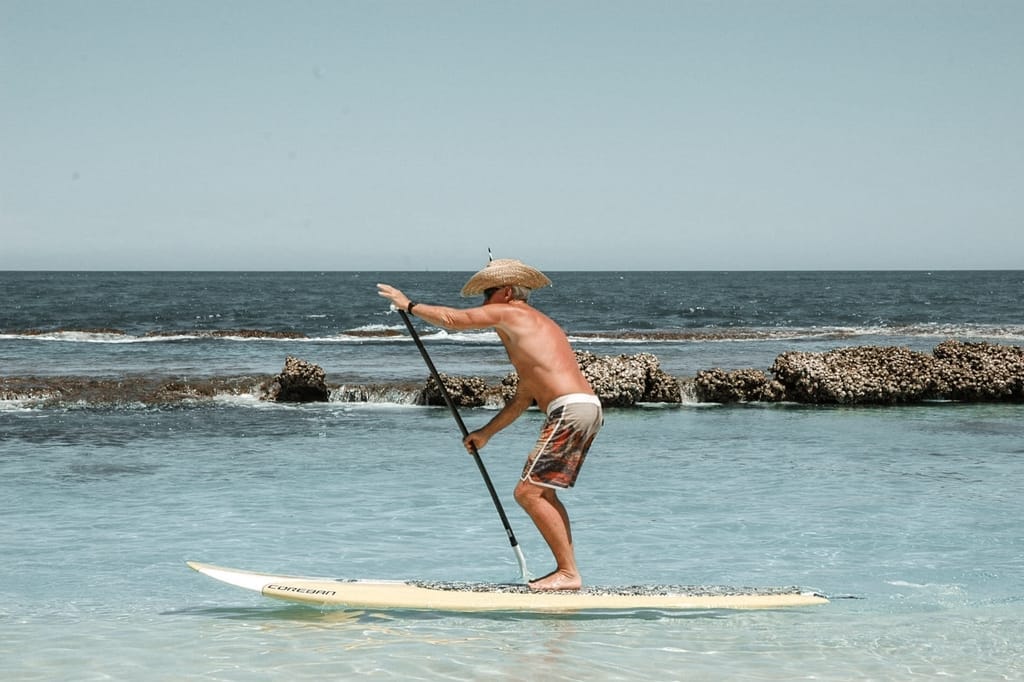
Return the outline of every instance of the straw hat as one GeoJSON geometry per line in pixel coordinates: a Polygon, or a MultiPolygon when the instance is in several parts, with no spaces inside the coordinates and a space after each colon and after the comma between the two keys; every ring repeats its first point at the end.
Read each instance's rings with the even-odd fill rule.
{"type": "Polygon", "coordinates": [[[472,276],[461,290],[462,296],[470,296],[483,293],[486,289],[511,285],[522,286],[531,290],[551,285],[550,279],[541,272],[515,259],[496,259],[489,262],[487,266],[472,276]]]}

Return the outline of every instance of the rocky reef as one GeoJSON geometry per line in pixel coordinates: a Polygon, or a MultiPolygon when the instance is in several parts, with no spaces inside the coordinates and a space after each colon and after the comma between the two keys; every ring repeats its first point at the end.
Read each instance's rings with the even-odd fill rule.
{"type": "Polygon", "coordinates": [[[658,358],[649,352],[634,355],[600,356],[587,352],[577,352],[577,358],[583,372],[603,405],[613,407],[629,407],[641,402],[681,402],[680,382],[662,370],[658,358]]]}
{"type": "MultiPolygon", "coordinates": [[[[949,400],[969,402],[1024,402],[1024,350],[1020,347],[949,340],[937,346],[931,354],[895,347],[858,346],[841,348],[821,353],[789,352],[779,355],[768,373],[757,369],[724,370],[716,368],[699,372],[692,380],[692,395],[699,402],[729,403],[748,402],[790,402],[812,404],[866,404],[887,405],[915,403],[927,400],[949,400]]],[[[689,380],[675,378],[662,371],[658,359],[652,354],[598,356],[588,352],[577,352],[577,360],[601,401],[606,407],[630,407],[640,403],[680,403],[689,380]]],[[[441,377],[456,405],[467,407],[502,404],[514,392],[518,377],[512,372],[496,386],[490,386],[480,377],[441,377]]],[[[442,394],[432,380],[424,387],[422,404],[444,405],[442,394]]]]}
{"type": "Polygon", "coordinates": [[[206,402],[221,396],[236,396],[251,395],[259,389],[261,377],[214,377],[194,379],[140,376],[133,375],[115,378],[102,378],[82,376],[0,376],[0,401],[15,401],[29,407],[86,406],[102,407],[122,405],[143,406],[165,406],[206,402]]]}
{"type": "Polygon", "coordinates": [[[288,355],[283,371],[261,386],[262,394],[261,399],[270,401],[303,403],[312,402],[325,402],[329,400],[330,392],[326,383],[326,373],[322,367],[306,361],[288,355]]]}
{"type": "Polygon", "coordinates": [[[1024,402],[1024,351],[1021,347],[948,340],[935,347],[931,355],[899,347],[878,347],[864,346],[841,348],[822,353],[786,352],[777,357],[771,369],[772,376],[753,370],[724,371],[719,369],[701,371],[695,378],[697,396],[701,401],[716,402],[784,401],[817,404],[903,404],[931,400],[951,400],[971,402],[1024,402]]]}
{"type": "MultiPolygon", "coordinates": [[[[634,355],[600,356],[589,352],[577,351],[576,357],[581,369],[603,404],[609,407],[630,407],[642,402],[658,402],[681,403],[680,382],[662,370],[658,358],[652,354],[642,353],[634,355]]],[[[500,406],[514,394],[518,383],[518,376],[514,372],[505,376],[498,385],[490,386],[480,377],[454,377],[441,374],[442,381],[455,404],[462,407],[500,406]]],[[[422,404],[445,405],[443,395],[432,377],[422,391],[422,404]]]]}
{"type": "MultiPolygon", "coordinates": [[[[970,402],[1024,402],[1024,347],[948,340],[926,353],[899,347],[853,346],[822,352],[786,352],[777,357],[768,372],[757,369],[724,370],[715,367],[681,379],[667,374],[654,354],[600,356],[579,350],[575,357],[604,406],[628,408],[641,403],[707,402],[712,403],[780,402],[844,405],[893,405],[935,400],[970,402]]],[[[196,378],[139,376],[108,378],[74,376],[0,377],[0,401],[15,401],[27,407],[69,405],[164,405],[200,403],[222,396],[249,396],[276,402],[386,402],[443,406],[443,396],[435,380],[337,386],[328,384],[323,367],[291,356],[277,376],[209,377],[196,378]]],[[[519,379],[513,371],[496,382],[473,376],[440,376],[446,388],[458,407],[500,407],[514,394],[519,379]]]]}
{"type": "Polygon", "coordinates": [[[728,371],[718,368],[699,372],[694,379],[694,393],[697,399],[702,402],[726,403],[745,402],[775,402],[784,400],[785,392],[784,386],[768,376],[761,370],[747,369],[728,371]]]}
{"type": "Polygon", "coordinates": [[[979,343],[962,343],[947,340],[932,351],[937,365],[938,379],[943,397],[954,400],[969,402],[1024,402],[1024,348],[1017,346],[1008,346],[979,343]]]}

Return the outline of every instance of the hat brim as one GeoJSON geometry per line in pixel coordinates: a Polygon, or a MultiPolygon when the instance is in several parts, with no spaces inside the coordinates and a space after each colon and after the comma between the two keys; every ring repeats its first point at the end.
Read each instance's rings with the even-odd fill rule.
{"type": "Polygon", "coordinates": [[[515,259],[496,259],[471,277],[460,291],[463,296],[471,296],[480,294],[488,289],[512,285],[521,286],[532,290],[551,285],[550,279],[540,271],[515,259]]]}

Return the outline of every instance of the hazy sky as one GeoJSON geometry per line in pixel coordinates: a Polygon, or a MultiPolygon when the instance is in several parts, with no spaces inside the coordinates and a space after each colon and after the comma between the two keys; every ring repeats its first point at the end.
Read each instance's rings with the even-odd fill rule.
{"type": "Polygon", "coordinates": [[[486,249],[548,269],[863,269],[1024,268],[1024,1],[720,1],[513,1],[0,0],[0,269],[389,269],[474,270],[486,262],[486,249]]]}

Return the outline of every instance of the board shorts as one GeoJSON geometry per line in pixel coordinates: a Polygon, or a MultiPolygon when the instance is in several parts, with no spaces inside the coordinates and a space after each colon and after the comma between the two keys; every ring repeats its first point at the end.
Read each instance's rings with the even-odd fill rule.
{"type": "Polygon", "coordinates": [[[593,441],[603,424],[603,413],[599,398],[590,394],[578,393],[564,395],[551,401],[547,408],[547,416],[536,444],[528,457],[520,479],[544,487],[566,489],[574,486],[580,469],[593,441]]]}

